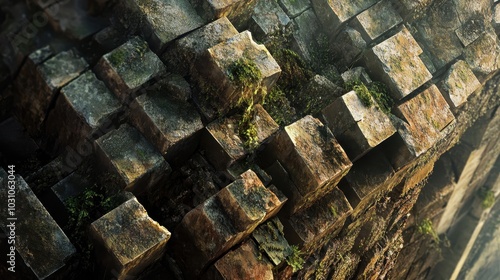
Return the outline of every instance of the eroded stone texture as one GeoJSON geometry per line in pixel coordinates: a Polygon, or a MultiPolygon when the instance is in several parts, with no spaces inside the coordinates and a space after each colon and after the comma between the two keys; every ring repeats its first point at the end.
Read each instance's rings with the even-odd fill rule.
{"type": "Polygon", "coordinates": [[[485,32],[477,39],[469,45],[467,47],[464,52],[464,60],[468,63],[472,70],[476,72],[481,75],[479,78],[483,82],[487,79],[489,75],[493,73],[500,68],[500,46],[497,35],[492,32],[485,32]]]}
{"type": "Polygon", "coordinates": [[[265,1],[260,0],[262,1],[258,1],[254,9],[253,14],[250,21],[250,29],[252,33],[257,39],[261,41],[267,37],[284,30],[291,20],[288,16],[279,5],[277,1],[265,1]]]}
{"type": "Polygon", "coordinates": [[[355,91],[351,91],[336,100],[322,111],[324,117],[329,127],[352,161],[360,157],[396,132],[396,130],[392,124],[390,118],[380,109],[375,100],[371,97],[373,105],[365,106],[355,91]]]}
{"type": "Polygon", "coordinates": [[[209,48],[222,42],[238,34],[238,32],[232,24],[226,17],[222,17],[200,28],[173,42],[171,46],[168,46],[164,54],[161,56],[163,61],[165,61],[169,69],[183,75],[191,74],[195,62],[198,57],[209,48]]]}
{"type": "Polygon", "coordinates": [[[175,232],[176,244],[175,251],[178,262],[187,279],[193,279],[199,276],[210,262],[214,260],[226,252],[232,247],[250,235],[255,228],[269,217],[268,213],[276,213],[282,207],[282,203],[276,195],[265,187],[254,172],[250,170],[241,175],[241,177],[185,215],[175,232]]]}
{"type": "Polygon", "coordinates": [[[189,102],[174,99],[168,91],[161,87],[136,98],[131,105],[131,121],[137,128],[162,154],[169,161],[177,162],[182,158],[187,158],[195,151],[198,145],[199,133],[203,127],[201,119],[195,108],[189,102]]]}
{"type": "Polygon", "coordinates": [[[485,28],[483,20],[478,18],[473,18],[464,23],[460,28],[455,31],[456,34],[461,41],[462,43],[465,47],[469,45],[473,42],[483,34],[485,30],[485,28]]]}
{"type": "Polygon", "coordinates": [[[310,7],[310,1],[306,0],[279,0],[280,3],[290,17],[295,17],[299,15],[304,12],[304,11],[310,7]]]}
{"type": "Polygon", "coordinates": [[[350,19],[376,3],[376,0],[365,0],[353,1],[343,0],[339,1],[327,0],[312,0],[313,7],[324,28],[330,33],[335,33],[344,23],[350,19]]]}
{"type": "Polygon", "coordinates": [[[294,17],[293,23],[294,31],[292,35],[292,49],[298,54],[306,61],[311,62],[318,51],[319,47],[318,43],[318,39],[320,32],[320,24],[313,10],[309,9],[304,12],[295,18],[294,17]]]}
{"type": "MultiPolygon", "coordinates": [[[[35,195],[21,176],[15,174],[15,209],[12,216],[7,210],[8,197],[11,184],[8,184],[8,175],[6,171],[0,168],[0,184],[1,188],[0,197],[5,203],[5,210],[0,212],[0,216],[3,222],[0,225],[1,230],[7,235],[10,235],[11,230],[14,230],[16,237],[15,241],[16,255],[16,262],[23,262],[29,267],[37,279],[44,279],[54,275],[63,268],[70,257],[77,251],[68,238],[35,195]],[[10,222],[14,224],[15,228],[9,227],[10,222]],[[10,221],[9,218],[17,218],[17,220],[10,221]]],[[[22,265],[18,263],[15,271],[18,272],[17,268],[22,265]]]]}
{"type": "Polygon", "coordinates": [[[14,100],[16,107],[15,112],[19,119],[26,127],[30,133],[36,133],[39,129],[41,124],[45,119],[50,105],[53,101],[59,89],[80,75],[88,66],[84,59],[79,56],[75,51],[71,50],[60,53],[50,58],[51,50],[41,50],[30,55],[17,78],[16,83],[19,90],[18,94],[14,96],[14,100]]]}
{"type": "Polygon", "coordinates": [[[379,77],[383,81],[391,88],[390,92],[395,99],[400,99],[406,96],[432,78],[431,74],[420,59],[419,56],[422,52],[422,50],[408,30],[404,28],[400,32],[372,48],[367,55],[367,62],[370,66],[374,77],[379,77]]]}
{"type": "Polygon", "coordinates": [[[48,135],[57,139],[57,145],[62,146],[69,145],[75,147],[79,141],[89,141],[86,139],[92,139],[92,134],[107,128],[116,118],[121,105],[116,96],[106,87],[102,81],[98,80],[92,71],[87,71],[67,85],[62,88],[54,109],[50,114],[46,122],[48,135]]]}
{"type": "Polygon", "coordinates": [[[263,97],[264,92],[270,90],[280,75],[281,69],[264,45],[260,45],[254,42],[251,33],[247,30],[219,44],[208,49],[198,61],[196,67],[199,74],[197,78],[199,84],[202,91],[197,101],[209,119],[214,119],[215,113],[224,114],[237,105],[239,100],[253,98],[254,103],[258,103],[263,97]],[[253,62],[260,73],[261,78],[251,87],[244,87],[237,83],[236,77],[231,78],[232,74],[230,69],[241,59],[246,59],[253,62]],[[261,87],[263,90],[256,90],[261,87]]]}
{"type": "Polygon", "coordinates": [[[403,21],[399,14],[394,8],[391,2],[387,0],[383,0],[368,9],[355,17],[355,23],[359,26],[364,38],[367,42],[374,40],[399,24],[403,21]]]}
{"type": "Polygon", "coordinates": [[[257,2],[257,0],[221,0],[223,1],[215,0],[189,0],[198,12],[205,20],[212,21],[219,18],[223,17],[227,17],[234,25],[240,28],[244,27],[247,21],[250,17],[252,13],[253,9],[257,2]]]}
{"type": "Polygon", "coordinates": [[[96,141],[96,151],[100,160],[100,164],[115,174],[120,178],[121,187],[136,194],[146,191],[162,178],[166,176],[170,171],[170,167],[158,151],[144,138],[139,131],[127,124],[124,124],[118,129],[108,133],[97,140],[96,141]]]}
{"type": "Polygon", "coordinates": [[[480,82],[479,82],[474,74],[466,62],[460,60],[451,66],[447,74],[440,84],[438,85],[440,89],[451,108],[456,108],[460,106],[467,101],[468,97],[481,86],[480,82]]]}
{"type": "Polygon", "coordinates": [[[95,67],[94,70],[96,73],[118,97],[121,101],[131,101],[135,92],[149,81],[157,77],[165,71],[165,67],[158,57],[150,50],[146,42],[138,37],[133,37],[129,41],[103,56],[95,67]]]}
{"type": "Polygon", "coordinates": [[[131,275],[136,275],[157,260],[162,257],[167,242],[170,238],[171,234],[168,230],[149,217],[145,209],[135,197],[127,201],[92,223],[90,226],[90,233],[96,245],[99,256],[104,266],[108,269],[115,269],[117,279],[126,279],[131,275]]]}
{"type": "Polygon", "coordinates": [[[332,190],[339,181],[345,175],[352,165],[344,151],[332,134],[331,131],[318,120],[310,116],[307,116],[302,119],[288,126],[275,137],[270,145],[274,157],[279,160],[289,174],[292,181],[295,185],[302,198],[295,202],[301,206],[308,205],[332,190]]]}
{"type": "Polygon", "coordinates": [[[265,254],[275,266],[278,266],[284,262],[288,256],[292,254],[292,250],[287,240],[284,236],[284,229],[283,225],[277,217],[275,217],[257,227],[253,233],[252,232],[252,237],[255,239],[260,251],[265,254]]]}
{"type": "Polygon", "coordinates": [[[355,29],[350,27],[346,27],[337,35],[336,39],[331,41],[333,52],[339,56],[339,60],[338,63],[342,68],[344,70],[351,68],[351,63],[359,57],[367,47],[367,42],[363,38],[360,32],[355,29]]]}
{"type": "Polygon", "coordinates": [[[132,17],[138,18],[141,30],[151,47],[156,53],[160,54],[168,43],[184,34],[189,32],[202,26],[205,22],[198,15],[194,9],[187,0],[125,0],[122,4],[127,12],[123,16],[123,21],[128,21],[132,17]]]}

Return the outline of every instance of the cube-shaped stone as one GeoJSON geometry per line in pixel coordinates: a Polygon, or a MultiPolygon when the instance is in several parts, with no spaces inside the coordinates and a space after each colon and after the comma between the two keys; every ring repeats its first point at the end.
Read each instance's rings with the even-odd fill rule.
{"type": "Polygon", "coordinates": [[[367,62],[376,78],[377,75],[380,80],[384,81],[391,89],[391,93],[395,99],[401,99],[409,94],[431,79],[432,75],[428,70],[419,57],[423,51],[407,29],[403,28],[400,32],[381,43],[373,47],[367,54],[367,62]]]}
{"type": "Polygon", "coordinates": [[[46,122],[47,128],[47,133],[57,141],[60,147],[68,145],[75,147],[80,140],[84,139],[92,139],[92,135],[100,130],[108,127],[117,118],[121,104],[117,98],[105,85],[102,81],[98,80],[92,71],[87,71],[67,85],[62,88],[53,111],[52,110],[46,122]]]}
{"type": "Polygon", "coordinates": [[[279,0],[280,3],[283,7],[287,14],[291,17],[295,17],[299,15],[309,8],[311,5],[310,1],[306,0],[279,0]]]}
{"type": "Polygon", "coordinates": [[[175,99],[171,96],[169,91],[162,88],[159,88],[136,98],[131,105],[131,113],[130,117],[131,121],[137,128],[162,154],[169,162],[178,162],[180,159],[189,157],[196,149],[198,145],[199,133],[203,128],[203,124],[200,116],[194,107],[189,103],[185,101],[175,99]]]}
{"type": "Polygon", "coordinates": [[[347,21],[363,11],[378,2],[375,0],[364,0],[356,1],[342,0],[338,1],[328,0],[311,0],[312,4],[316,13],[324,28],[327,29],[327,32],[335,32],[347,21]]]}
{"type": "Polygon", "coordinates": [[[464,52],[464,60],[471,66],[472,70],[482,77],[477,76],[482,82],[487,80],[488,76],[493,73],[500,68],[500,44],[498,38],[495,33],[491,32],[485,32],[477,39],[469,45],[467,47],[464,52]]]}
{"type": "Polygon", "coordinates": [[[476,77],[466,62],[460,60],[452,65],[444,79],[438,85],[440,89],[448,103],[451,108],[455,108],[459,107],[466,102],[468,97],[479,88],[481,87],[481,84],[476,77]]]}
{"type": "Polygon", "coordinates": [[[333,189],[344,175],[348,172],[352,165],[346,154],[329,129],[318,120],[310,116],[307,116],[288,126],[275,137],[271,143],[269,151],[273,153],[273,155],[284,167],[289,174],[301,197],[296,203],[300,205],[309,205],[319,198],[333,189]]]}
{"type": "Polygon", "coordinates": [[[209,48],[218,44],[238,34],[238,31],[226,17],[222,17],[176,40],[169,46],[161,57],[168,67],[170,69],[184,76],[190,74],[197,58],[209,48]]]}
{"type": "Polygon", "coordinates": [[[355,29],[350,27],[346,27],[336,36],[335,40],[332,40],[331,43],[332,49],[335,54],[339,56],[338,65],[344,70],[350,69],[353,63],[358,57],[367,47],[367,42],[363,38],[360,32],[355,29]]]}
{"type": "Polygon", "coordinates": [[[166,244],[171,235],[168,230],[149,217],[145,209],[135,197],[127,201],[92,223],[90,226],[90,233],[96,245],[96,251],[98,255],[103,262],[103,266],[111,270],[115,270],[117,279],[127,279],[131,275],[137,275],[147,267],[163,256],[166,244]]]}
{"type": "Polygon", "coordinates": [[[281,31],[288,25],[291,20],[276,1],[258,1],[254,9],[253,14],[250,21],[250,29],[253,35],[260,41],[264,41],[266,37],[274,34],[277,32],[281,31]]]}
{"type": "MultiPolygon", "coordinates": [[[[201,148],[205,150],[207,159],[219,170],[223,170],[245,156],[251,148],[242,137],[240,133],[240,124],[242,116],[237,115],[230,117],[215,121],[206,126],[204,134],[202,137],[201,148]]],[[[259,103],[258,104],[253,107],[254,113],[253,117],[250,122],[255,128],[256,144],[258,146],[264,142],[279,129],[279,126],[259,103]]]]}
{"type": "Polygon", "coordinates": [[[466,47],[476,40],[477,39],[484,33],[485,29],[483,19],[477,18],[473,18],[471,19],[470,19],[462,25],[459,29],[455,30],[455,32],[458,37],[464,46],[466,47]]]}
{"type": "Polygon", "coordinates": [[[121,3],[125,8],[125,12],[122,16],[124,21],[130,20],[130,18],[137,18],[141,25],[140,27],[143,35],[147,40],[154,51],[158,54],[162,53],[167,44],[180,36],[200,27],[206,22],[199,17],[195,10],[187,0],[127,0],[121,3]]]}
{"type": "Polygon", "coordinates": [[[204,0],[189,0],[198,12],[205,20],[210,21],[223,17],[227,17],[233,24],[239,28],[245,27],[247,21],[250,17],[257,0],[226,0],[222,1],[204,0]]]}
{"type": "Polygon", "coordinates": [[[59,89],[80,75],[88,66],[84,59],[72,50],[62,52],[50,58],[51,54],[50,50],[44,49],[29,56],[16,80],[16,85],[19,90],[18,94],[14,97],[16,115],[26,127],[30,133],[34,133],[38,131],[41,124],[45,119],[50,105],[53,101],[59,89]]]}
{"type": "Polygon", "coordinates": [[[292,24],[293,31],[291,41],[291,49],[297,53],[304,60],[308,62],[312,62],[316,58],[317,50],[319,49],[318,40],[321,30],[321,26],[316,15],[311,8],[293,19],[293,26],[292,24]]]}
{"type": "Polygon", "coordinates": [[[8,240],[15,240],[15,251],[4,253],[14,255],[14,261],[10,266],[14,266],[15,271],[22,277],[22,271],[19,271],[19,267],[23,267],[20,262],[24,262],[33,274],[25,277],[25,279],[45,279],[52,276],[53,278],[64,267],[72,255],[76,253],[76,249],[62,230],[35,195],[21,176],[12,173],[12,169],[7,169],[8,173],[4,170],[0,168],[0,199],[4,200],[5,210],[0,212],[0,216],[3,222],[0,224],[0,228],[3,232],[8,240]],[[7,208],[8,204],[13,203],[15,206],[7,208]]]}
{"type": "Polygon", "coordinates": [[[380,109],[373,97],[369,96],[372,104],[367,106],[363,102],[355,91],[351,91],[336,100],[322,111],[323,117],[331,130],[352,161],[357,159],[389,137],[394,134],[396,130],[387,114],[380,109]]]}
{"type": "Polygon", "coordinates": [[[127,124],[125,124],[116,130],[110,132],[96,140],[96,151],[99,157],[100,164],[110,171],[117,175],[120,180],[121,187],[136,194],[142,193],[151,187],[170,172],[170,167],[159,152],[144,137],[139,131],[127,124]]]}
{"type": "Polygon", "coordinates": [[[356,16],[355,23],[366,41],[369,42],[376,39],[402,22],[403,20],[400,16],[397,11],[389,0],[383,0],[374,5],[360,14],[356,16]]]}
{"type": "Polygon", "coordinates": [[[254,103],[258,103],[263,98],[263,94],[272,87],[280,75],[281,69],[264,45],[260,45],[254,42],[251,33],[247,30],[223,42],[208,49],[200,58],[196,64],[196,68],[199,75],[196,78],[201,88],[201,92],[197,99],[197,101],[208,119],[213,119],[216,114],[224,114],[234,107],[242,100],[253,98],[254,103]],[[245,85],[241,83],[246,79],[250,79],[251,85],[245,85]],[[260,76],[255,72],[260,71],[260,76]],[[247,72],[252,70],[252,74],[247,72]]]}
{"type": "Polygon", "coordinates": [[[267,255],[273,264],[273,265],[278,266],[284,262],[288,256],[292,255],[292,249],[288,242],[285,238],[284,233],[284,227],[279,218],[275,217],[257,227],[252,235],[260,249],[267,255]]]}
{"type": "Polygon", "coordinates": [[[134,98],[133,94],[143,85],[165,72],[165,67],[161,61],[149,48],[146,42],[138,37],[133,37],[132,39],[102,57],[94,68],[94,70],[100,79],[104,81],[111,90],[117,95],[119,99],[125,102],[130,102],[134,98]]]}

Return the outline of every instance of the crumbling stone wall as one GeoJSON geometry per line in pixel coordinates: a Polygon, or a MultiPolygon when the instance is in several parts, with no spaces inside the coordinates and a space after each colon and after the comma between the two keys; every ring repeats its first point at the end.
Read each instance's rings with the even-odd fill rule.
{"type": "Polygon", "coordinates": [[[30,0],[23,2],[3,0],[1,4],[0,129],[5,149],[0,150],[2,193],[6,187],[8,166],[13,164],[26,206],[19,209],[18,216],[39,215],[42,219],[29,221],[37,226],[23,226],[17,240],[23,245],[38,236],[43,240],[58,239],[39,248],[16,247],[22,273],[12,274],[2,267],[0,273],[9,277],[72,279],[96,277],[107,279],[379,279],[451,279],[460,273],[459,258],[468,255],[464,238],[473,243],[473,233],[489,213],[480,207],[482,194],[489,191],[498,196],[498,173],[494,167],[500,152],[498,137],[500,68],[500,5],[495,1],[435,0],[410,1],[252,0],[209,1],[205,0],[30,0]]]}

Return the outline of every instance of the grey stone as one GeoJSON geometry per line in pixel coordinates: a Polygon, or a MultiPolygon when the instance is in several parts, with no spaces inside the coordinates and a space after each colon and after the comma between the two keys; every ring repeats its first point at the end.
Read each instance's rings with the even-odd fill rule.
{"type": "Polygon", "coordinates": [[[345,72],[341,74],[342,79],[345,83],[358,80],[365,84],[366,85],[372,83],[372,81],[365,69],[366,68],[360,67],[355,67],[351,69],[350,69],[345,72]]]}
{"type": "Polygon", "coordinates": [[[304,11],[310,7],[310,1],[306,0],[279,0],[279,1],[287,13],[290,17],[295,17],[299,15],[304,12],[304,11]]]}
{"type": "Polygon", "coordinates": [[[15,174],[14,184],[7,183],[10,181],[6,171],[0,168],[0,184],[1,188],[0,197],[5,203],[5,210],[0,212],[0,216],[2,220],[0,227],[8,237],[11,233],[12,228],[6,227],[10,222],[15,223],[15,229],[16,241],[15,246],[17,253],[20,258],[16,258],[16,262],[24,262],[38,279],[44,279],[53,275],[64,267],[71,256],[76,253],[76,249],[62,230],[57,224],[21,176],[15,174]],[[12,215],[7,210],[7,206],[9,186],[15,186],[15,209],[12,215]],[[17,218],[17,220],[9,220],[12,218],[17,218]]]}
{"type": "Polygon", "coordinates": [[[360,32],[351,27],[347,27],[342,30],[332,42],[332,49],[335,54],[340,57],[338,62],[341,67],[341,70],[346,70],[350,68],[353,62],[359,58],[362,53],[366,50],[367,46],[367,42],[363,38],[360,32]]]}
{"type": "Polygon", "coordinates": [[[477,73],[480,81],[485,81],[488,76],[493,73],[500,68],[500,47],[499,43],[498,38],[495,33],[491,32],[485,32],[477,39],[472,43],[468,45],[464,52],[464,60],[466,61],[473,71],[477,73]]]}
{"type": "Polygon", "coordinates": [[[126,123],[116,130],[110,132],[95,141],[96,145],[96,150],[101,165],[114,174],[118,176],[122,188],[135,194],[139,194],[151,188],[161,179],[170,173],[170,167],[158,151],[134,128],[126,123]]]}
{"type": "Polygon", "coordinates": [[[398,13],[394,8],[392,4],[389,0],[384,0],[379,2],[363,12],[356,16],[355,22],[360,28],[360,30],[364,36],[364,39],[368,42],[376,39],[382,35],[402,22],[403,20],[398,13]]]}
{"type": "Polygon", "coordinates": [[[463,24],[460,28],[455,31],[456,34],[464,46],[466,47],[469,45],[477,39],[483,34],[485,30],[485,26],[483,21],[481,20],[483,19],[476,18],[472,18],[463,24]]]}
{"type": "Polygon", "coordinates": [[[306,61],[311,62],[314,58],[315,53],[319,49],[318,40],[317,40],[320,33],[320,25],[316,16],[313,10],[309,9],[297,17],[293,21],[294,31],[292,35],[292,49],[302,57],[306,61]]]}
{"type": "Polygon", "coordinates": [[[121,101],[131,101],[132,94],[149,81],[157,77],[165,72],[165,67],[158,57],[150,50],[146,42],[138,37],[134,37],[124,44],[103,56],[94,68],[96,73],[118,97],[121,101]]]}
{"type": "Polygon", "coordinates": [[[448,72],[442,81],[437,85],[440,89],[448,103],[451,108],[456,108],[460,106],[467,101],[468,97],[479,88],[482,87],[480,83],[465,61],[460,60],[453,64],[450,68],[448,72]]]}
{"type": "Polygon", "coordinates": [[[223,17],[227,17],[232,23],[240,29],[243,29],[251,15],[254,8],[258,0],[226,0],[222,1],[204,0],[189,0],[198,12],[205,20],[210,21],[223,17]]]}
{"type": "Polygon", "coordinates": [[[311,0],[312,4],[317,15],[321,23],[326,30],[327,33],[336,33],[342,25],[346,23],[350,19],[376,3],[376,0],[363,0],[352,2],[354,1],[342,0],[338,1],[326,0],[311,0]]]}
{"type": "Polygon", "coordinates": [[[258,1],[254,9],[250,24],[250,29],[252,33],[258,40],[263,41],[269,36],[282,32],[285,28],[291,21],[287,14],[285,13],[276,1],[270,1],[262,0],[258,1]]]}
{"type": "Polygon", "coordinates": [[[166,244],[171,235],[168,230],[149,217],[145,209],[134,197],[95,221],[90,226],[90,233],[96,245],[99,256],[106,268],[117,272],[116,279],[127,279],[132,275],[137,275],[164,255],[166,244]]]}
{"type": "Polygon", "coordinates": [[[68,200],[79,195],[88,187],[90,187],[91,182],[86,178],[76,173],[72,173],[50,188],[52,191],[61,202],[65,205],[67,204],[68,200]]]}

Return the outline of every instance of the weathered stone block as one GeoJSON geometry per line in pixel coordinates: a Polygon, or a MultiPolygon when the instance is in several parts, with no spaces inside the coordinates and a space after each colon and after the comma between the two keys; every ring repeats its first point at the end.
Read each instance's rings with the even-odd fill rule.
{"type": "Polygon", "coordinates": [[[198,75],[197,79],[202,91],[197,101],[209,119],[215,118],[215,113],[224,114],[237,105],[239,101],[246,99],[253,98],[256,104],[263,98],[263,93],[270,89],[279,77],[281,70],[279,66],[264,45],[260,45],[254,42],[250,32],[245,31],[223,42],[208,49],[198,61],[196,65],[198,75]],[[245,65],[249,60],[260,74],[260,77],[253,85],[245,86],[238,82],[237,70],[245,65]]]}
{"type": "Polygon", "coordinates": [[[145,209],[134,197],[95,221],[90,226],[90,233],[97,247],[97,252],[102,261],[107,269],[113,269],[117,271],[116,279],[127,279],[131,275],[136,275],[157,260],[162,257],[167,242],[170,238],[171,234],[168,230],[149,217],[145,209]]]}
{"type": "MultiPolygon", "coordinates": [[[[13,180],[14,184],[8,183],[10,180],[6,171],[0,168],[0,197],[4,202],[5,210],[0,212],[0,216],[3,222],[0,225],[1,230],[8,236],[15,235],[15,241],[16,255],[22,258],[16,258],[15,262],[20,262],[24,262],[29,268],[37,279],[44,279],[48,277],[53,276],[64,267],[71,256],[76,253],[76,249],[62,230],[53,219],[42,204],[35,195],[22,177],[15,175],[13,180]],[[13,192],[14,193],[15,207],[13,214],[7,211],[7,203],[13,192]],[[15,228],[8,225],[15,224],[15,228]],[[15,185],[14,189],[10,188],[15,185]]],[[[16,269],[16,274],[20,265],[22,264],[18,263],[16,269]]]]}
{"type": "Polygon", "coordinates": [[[100,138],[96,140],[96,151],[100,159],[100,163],[120,178],[122,187],[126,190],[138,194],[147,190],[170,172],[170,167],[158,151],[134,128],[127,124],[124,124],[118,129],[108,133],[100,138]]]}
{"type": "Polygon", "coordinates": [[[328,103],[339,97],[343,94],[345,90],[329,80],[324,76],[316,75],[311,78],[307,84],[305,84],[300,92],[301,97],[297,97],[297,100],[294,105],[296,109],[302,112],[311,112],[315,108],[324,106],[325,103],[328,103]]]}
{"type": "Polygon", "coordinates": [[[366,61],[373,73],[374,78],[378,76],[380,80],[384,81],[391,89],[391,93],[395,99],[400,99],[406,96],[428,81],[433,77],[420,59],[419,56],[423,51],[407,29],[403,28],[400,32],[372,48],[367,55],[366,61]]]}
{"type": "Polygon", "coordinates": [[[395,133],[396,131],[388,115],[381,110],[374,99],[370,96],[372,105],[366,106],[355,91],[352,91],[335,100],[322,111],[323,116],[327,124],[352,161],[357,159],[395,133]]]}
{"type": "Polygon", "coordinates": [[[479,77],[480,81],[485,81],[489,75],[497,71],[500,67],[500,47],[499,43],[498,38],[495,33],[491,32],[485,32],[477,39],[469,45],[467,47],[464,52],[464,59],[474,71],[481,75],[479,77]]]}
{"type": "Polygon", "coordinates": [[[275,158],[285,167],[302,198],[299,204],[304,205],[310,204],[330,191],[335,187],[340,180],[348,171],[352,165],[344,151],[335,138],[329,129],[318,120],[310,116],[306,116],[300,120],[288,126],[275,137],[270,145],[270,150],[275,158]]]}
{"type": "Polygon", "coordinates": [[[350,19],[376,3],[376,0],[363,0],[352,2],[354,1],[343,0],[339,1],[327,0],[311,0],[312,4],[317,15],[321,23],[328,33],[336,33],[340,27],[350,19]]]}
{"type": "Polygon", "coordinates": [[[150,50],[146,42],[138,37],[133,37],[129,41],[103,56],[94,68],[94,70],[100,79],[106,82],[107,86],[117,95],[120,100],[125,101],[131,101],[135,92],[149,81],[157,77],[165,72],[165,67],[158,57],[150,50]]]}
{"type": "Polygon", "coordinates": [[[116,119],[121,105],[117,98],[105,85],[102,81],[98,80],[92,71],[87,71],[67,85],[61,89],[54,108],[51,112],[46,122],[47,128],[47,132],[52,138],[56,139],[60,147],[67,145],[75,147],[80,140],[87,139],[92,139],[92,134],[106,128],[116,119]]]}
{"type": "Polygon", "coordinates": [[[258,226],[252,234],[252,236],[255,240],[260,250],[264,252],[269,258],[273,264],[273,265],[278,266],[284,262],[288,256],[292,254],[292,250],[290,246],[284,236],[284,229],[283,225],[277,217],[276,217],[258,226]]]}
{"type": "Polygon", "coordinates": [[[85,189],[91,185],[91,182],[86,178],[76,173],[71,173],[71,174],[50,188],[52,191],[59,200],[59,201],[65,205],[68,201],[70,199],[77,196],[82,193],[85,189]]]}
{"type": "Polygon", "coordinates": [[[293,29],[294,31],[292,35],[292,48],[296,53],[300,55],[302,59],[308,62],[312,62],[319,48],[318,43],[318,37],[320,33],[320,24],[313,10],[309,9],[295,18],[293,21],[293,29]]]}
{"type": "Polygon", "coordinates": [[[363,12],[356,16],[355,23],[359,28],[362,33],[361,33],[366,41],[369,42],[376,39],[382,35],[402,22],[403,20],[398,13],[389,0],[384,0],[379,2],[363,12]]]}
{"type": "Polygon", "coordinates": [[[471,19],[466,22],[458,29],[455,32],[458,37],[464,46],[466,47],[469,45],[481,36],[485,31],[485,26],[483,20],[478,18],[474,18],[476,19],[471,19]]]}
{"type": "Polygon", "coordinates": [[[281,31],[288,25],[291,20],[276,1],[258,1],[254,9],[253,14],[250,21],[250,29],[252,33],[258,40],[263,41],[269,36],[281,31]]]}
{"type": "Polygon", "coordinates": [[[51,54],[51,50],[43,49],[32,54],[28,58],[16,80],[16,85],[19,90],[18,94],[14,97],[16,115],[25,126],[30,133],[37,133],[41,124],[45,119],[50,105],[57,93],[59,89],[80,75],[88,66],[84,59],[79,56],[75,51],[71,50],[60,53],[50,58],[51,54]]]}
{"type": "Polygon", "coordinates": [[[191,74],[194,64],[198,57],[209,48],[218,44],[238,34],[238,31],[226,17],[222,17],[200,28],[173,42],[171,46],[168,46],[165,52],[161,57],[168,67],[170,69],[184,76],[190,74],[191,74]]]}
{"type": "Polygon", "coordinates": [[[125,21],[130,20],[129,17],[136,17],[140,23],[141,31],[153,50],[158,54],[162,53],[166,45],[173,40],[187,33],[200,27],[205,23],[198,15],[194,9],[187,0],[127,0],[122,3],[126,11],[122,20],[125,21]]]}
{"type": "Polygon", "coordinates": [[[131,121],[137,128],[161,153],[169,162],[178,162],[183,158],[187,158],[196,150],[199,140],[199,133],[203,127],[201,119],[197,111],[192,105],[185,101],[177,100],[171,97],[169,91],[161,87],[136,98],[131,105],[131,113],[130,117],[131,121]]]}
{"type": "Polygon", "coordinates": [[[226,0],[222,1],[206,0],[189,0],[198,12],[205,20],[210,21],[223,17],[227,17],[233,24],[239,28],[244,27],[247,21],[250,17],[255,6],[258,0],[226,0]]]}
{"type": "Polygon", "coordinates": [[[332,49],[334,53],[340,57],[338,62],[342,70],[346,70],[351,68],[352,63],[359,56],[364,52],[367,47],[367,42],[363,38],[360,32],[350,27],[346,27],[343,31],[338,34],[335,39],[331,41],[332,49]]]}
{"type": "Polygon", "coordinates": [[[467,101],[467,98],[476,90],[481,87],[481,84],[476,77],[469,67],[466,62],[460,60],[451,66],[447,74],[443,80],[437,85],[440,89],[448,103],[451,108],[456,108],[460,106],[467,101]]]}
{"type": "Polygon", "coordinates": [[[306,0],[279,0],[280,3],[290,17],[296,17],[302,13],[309,8],[311,4],[310,1],[306,0]]]}
{"type": "Polygon", "coordinates": [[[361,67],[355,67],[351,69],[350,69],[345,72],[341,74],[342,79],[345,83],[358,80],[362,82],[365,85],[373,83],[370,77],[366,71],[365,68],[361,67]]]}

